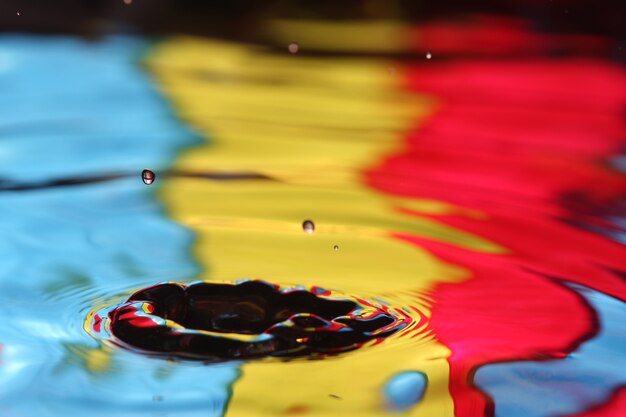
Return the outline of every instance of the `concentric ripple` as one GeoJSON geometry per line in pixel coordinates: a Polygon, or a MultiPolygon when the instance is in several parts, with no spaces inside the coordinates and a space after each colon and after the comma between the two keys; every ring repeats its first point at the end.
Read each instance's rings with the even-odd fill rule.
{"type": "Polygon", "coordinates": [[[331,296],[330,291],[314,286],[308,290],[303,287],[281,288],[277,285],[257,280],[247,280],[234,283],[213,283],[201,282],[185,284],[171,282],[160,284],[136,291],[125,301],[115,305],[108,304],[93,311],[87,317],[86,328],[94,337],[107,339],[113,344],[152,355],[208,361],[278,357],[326,356],[357,349],[369,342],[377,343],[402,330],[407,331],[420,321],[403,309],[360,298],[331,296]]]}

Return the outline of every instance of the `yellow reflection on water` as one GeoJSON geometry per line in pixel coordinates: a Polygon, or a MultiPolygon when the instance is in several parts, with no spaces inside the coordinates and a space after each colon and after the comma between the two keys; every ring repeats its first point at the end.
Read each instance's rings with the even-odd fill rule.
{"type": "Polygon", "coordinates": [[[414,37],[407,26],[396,20],[373,20],[369,21],[357,20],[344,20],[336,22],[321,20],[281,20],[277,19],[268,21],[266,30],[273,39],[286,43],[293,39],[295,33],[301,48],[310,48],[317,50],[352,53],[357,52],[377,53],[402,52],[409,50],[415,41],[414,37]]]}
{"type": "MultiPolygon", "coordinates": [[[[477,215],[439,201],[391,198],[367,187],[362,180],[363,171],[401,147],[403,134],[435,109],[435,100],[400,92],[386,62],[371,59],[315,58],[272,53],[256,47],[179,37],[158,46],[146,62],[166,95],[175,105],[180,117],[209,137],[207,144],[182,154],[174,169],[198,172],[251,172],[266,175],[269,179],[220,181],[192,178],[171,178],[163,181],[160,194],[172,218],[197,232],[194,254],[204,268],[201,279],[221,281],[252,277],[286,285],[317,285],[353,295],[392,294],[391,299],[400,306],[416,305],[428,318],[428,303],[414,296],[440,282],[454,282],[468,277],[468,272],[442,262],[424,250],[392,238],[390,234],[401,232],[488,252],[502,252],[499,247],[480,238],[446,226],[419,214],[446,214],[477,215]],[[317,224],[313,235],[302,232],[302,220],[311,219],[317,224]],[[416,216],[398,213],[399,207],[412,209],[416,216]]],[[[427,374],[430,382],[424,400],[409,413],[452,417],[454,408],[448,391],[448,350],[427,333],[415,338],[390,338],[382,344],[328,360],[244,364],[242,378],[235,384],[229,415],[271,415],[300,412],[318,416],[339,415],[378,415],[387,413],[381,388],[395,372],[418,370],[427,374]]]]}

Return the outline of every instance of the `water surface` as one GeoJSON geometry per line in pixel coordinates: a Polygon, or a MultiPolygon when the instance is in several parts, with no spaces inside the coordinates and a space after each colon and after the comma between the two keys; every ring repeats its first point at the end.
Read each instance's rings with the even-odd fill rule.
{"type": "Polygon", "coordinates": [[[457,55],[458,51],[429,48],[430,58],[396,61],[375,56],[308,55],[306,41],[285,50],[205,39],[176,37],[155,42],[132,37],[111,37],[92,43],[68,37],[47,38],[4,35],[0,40],[0,222],[1,414],[9,416],[138,415],[196,416],[305,414],[322,416],[407,414],[446,416],[602,416],[623,408],[625,336],[618,326],[626,301],[624,230],[625,179],[618,163],[625,133],[626,71],[610,61],[579,55],[556,59],[528,46],[517,58],[503,57],[498,47],[457,55]],[[409,327],[350,352],[316,359],[235,361],[213,364],[154,356],[123,347],[93,318],[124,302],[134,292],[162,282],[232,283],[250,277],[290,288],[328,290],[328,298],[348,298],[407,315],[409,327]],[[150,185],[141,180],[144,168],[157,174],[150,185]]]}

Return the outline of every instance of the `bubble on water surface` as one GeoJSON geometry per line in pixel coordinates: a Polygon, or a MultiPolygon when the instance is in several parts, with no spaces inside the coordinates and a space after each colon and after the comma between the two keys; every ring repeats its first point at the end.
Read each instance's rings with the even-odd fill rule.
{"type": "Polygon", "coordinates": [[[304,232],[311,234],[313,233],[315,229],[315,225],[313,221],[311,220],[305,220],[302,225],[304,232]]]}
{"type": "Polygon", "coordinates": [[[154,181],[156,177],[155,173],[153,171],[146,169],[145,168],[142,172],[142,178],[143,182],[147,185],[151,185],[154,181]]]}
{"type": "Polygon", "coordinates": [[[299,49],[299,44],[295,42],[293,42],[288,45],[288,50],[291,54],[295,54],[298,53],[299,49]]]}
{"type": "Polygon", "coordinates": [[[383,388],[383,394],[390,408],[399,411],[404,411],[418,403],[422,399],[427,386],[428,379],[424,373],[416,371],[405,371],[396,374],[390,378],[383,388]]]}

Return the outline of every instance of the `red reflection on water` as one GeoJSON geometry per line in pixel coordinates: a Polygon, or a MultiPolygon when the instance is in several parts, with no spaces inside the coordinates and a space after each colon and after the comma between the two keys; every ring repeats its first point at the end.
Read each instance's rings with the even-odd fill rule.
{"type": "MultiPolygon", "coordinates": [[[[441,284],[435,288],[431,325],[440,341],[452,350],[450,386],[457,417],[471,417],[491,412],[490,400],[472,386],[473,371],[480,365],[504,360],[545,358],[572,350],[581,340],[593,333],[593,312],[578,296],[545,276],[578,282],[626,301],[626,282],[611,271],[625,270],[626,248],[601,236],[571,226],[562,220],[583,220],[586,215],[572,209],[576,204],[563,205],[564,198],[574,196],[588,206],[607,207],[626,194],[626,177],[610,169],[603,160],[623,149],[626,127],[622,112],[626,106],[626,72],[622,68],[593,59],[531,60],[502,61],[486,60],[412,66],[406,71],[407,89],[436,96],[441,108],[423,124],[407,135],[404,152],[390,157],[365,175],[368,185],[391,194],[441,200],[486,213],[487,220],[457,216],[431,216],[437,220],[494,242],[509,250],[505,255],[487,254],[403,234],[394,237],[426,249],[446,261],[472,271],[472,278],[459,284],[441,284]]],[[[522,45],[533,40],[512,32],[491,46],[496,49],[507,43],[522,45]]],[[[449,42],[442,27],[435,36],[442,45],[449,42]]]]}
{"type": "Polygon", "coordinates": [[[95,315],[94,317],[93,326],[92,326],[94,331],[96,332],[100,332],[101,331],[101,327],[102,319],[99,315],[95,315]]]}
{"type": "Polygon", "coordinates": [[[583,35],[563,35],[559,36],[542,34],[531,31],[528,23],[520,19],[485,15],[476,15],[462,22],[442,21],[427,23],[416,28],[414,36],[416,45],[424,46],[441,54],[484,54],[489,55],[500,54],[504,55],[547,52],[554,50],[564,50],[594,52],[598,53],[607,49],[608,42],[600,37],[583,35]]]}

